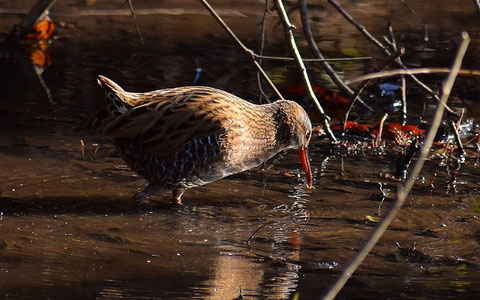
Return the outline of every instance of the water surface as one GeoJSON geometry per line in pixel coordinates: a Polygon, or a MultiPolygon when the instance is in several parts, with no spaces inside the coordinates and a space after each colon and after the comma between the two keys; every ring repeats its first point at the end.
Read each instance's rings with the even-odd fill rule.
{"type": "MultiPolygon", "coordinates": [[[[56,25],[55,37],[49,46],[52,64],[41,73],[42,83],[26,55],[1,50],[0,149],[0,297],[16,299],[106,299],[123,298],[146,299],[233,299],[242,294],[245,299],[291,299],[296,291],[302,299],[314,299],[323,293],[357,251],[374,226],[365,217],[383,215],[393,200],[397,183],[380,175],[395,172],[399,152],[368,149],[332,154],[324,137],[314,136],[310,149],[315,189],[307,190],[298,157],[293,153],[283,153],[268,161],[264,169],[257,168],[187,192],[184,196],[184,207],[173,206],[170,195],[158,196],[145,205],[135,208],[130,197],[145,186],[145,181],[123,167],[123,162],[109,141],[91,129],[90,124],[103,105],[103,93],[96,83],[96,75],[102,74],[112,78],[128,90],[137,91],[192,84],[200,67],[201,71],[198,83],[226,90],[256,102],[259,95],[254,67],[197,2],[134,1],[135,6],[146,13],[137,16],[145,41],[142,46],[129,16],[100,15],[118,7],[110,1],[57,1],[51,12],[56,25]],[[86,147],[83,159],[80,150],[81,139],[86,147]],[[248,247],[245,241],[263,225],[251,240],[248,247]]],[[[480,198],[478,157],[470,156],[460,170],[456,192],[449,188],[447,171],[440,158],[429,161],[401,212],[375,248],[339,295],[339,299],[380,298],[473,298],[480,293],[480,239],[479,212],[480,198]],[[420,259],[399,254],[395,242],[404,247],[415,247],[427,256],[420,259]],[[428,186],[435,172],[435,189],[428,186]]],[[[419,17],[410,12],[398,1],[356,1],[344,7],[378,37],[385,35],[386,21],[391,19],[400,43],[408,47],[405,61],[414,66],[449,66],[459,32],[467,30],[473,38],[464,67],[478,69],[478,16],[471,0],[453,4],[448,1],[408,1],[419,17]]],[[[373,55],[375,61],[338,64],[349,76],[370,70],[381,54],[325,3],[318,1],[309,9],[319,44],[329,56],[342,56],[353,49],[360,55],[373,55]]],[[[263,12],[262,2],[232,2],[212,5],[221,9],[226,20],[247,45],[257,50],[259,46],[259,22],[263,12]]],[[[468,108],[467,116],[478,117],[477,78],[463,78],[454,93],[458,100],[451,105],[468,108]]],[[[3,38],[20,19],[22,10],[31,7],[35,1],[0,1],[4,13],[0,19],[0,31],[3,38]]],[[[410,120],[428,119],[435,104],[412,85],[412,94],[409,98],[410,120]]],[[[299,81],[294,66],[276,62],[266,62],[266,70],[280,87],[299,81]]],[[[289,55],[274,14],[269,18],[268,55],[289,55]]],[[[315,84],[328,85],[318,67],[312,66],[311,71],[315,84]]],[[[432,86],[438,87],[442,76],[427,78],[432,86]]],[[[373,123],[383,110],[363,119],[373,123]]]]}

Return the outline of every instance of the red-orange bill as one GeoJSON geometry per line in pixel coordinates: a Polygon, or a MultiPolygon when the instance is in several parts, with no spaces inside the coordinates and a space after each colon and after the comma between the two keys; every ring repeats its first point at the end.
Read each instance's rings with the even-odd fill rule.
{"type": "Polygon", "coordinates": [[[302,166],[305,172],[305,174],[307,181],[307,186],[310,190],[313,187],[312,182],[312,177],[310,163],[309,161],[307,152],[305,147],[301,148],[303,149],[297,150],[297,153],[299,157],[302,164],[302,166]]]}

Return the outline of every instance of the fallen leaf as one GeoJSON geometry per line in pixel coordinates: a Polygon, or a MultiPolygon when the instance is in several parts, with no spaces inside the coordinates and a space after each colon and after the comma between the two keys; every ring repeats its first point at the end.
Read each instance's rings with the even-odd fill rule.
{"type": "Polygon", "coordinates": [[[378,223],[379,221],[379,219],[373,216],[367,215],[366,215],[364,219],[365,221],[373,223],[378,223]]]}
{"type": "Polygon", "coordinates": [[[31,32],[30,32],[26,35],[25,40],[28,42],[41,41],[45,41],[49,40],[52,34],[55,27],[54,23],[48,18],[45,18],[39,22],[33,27],[31,32]]]}

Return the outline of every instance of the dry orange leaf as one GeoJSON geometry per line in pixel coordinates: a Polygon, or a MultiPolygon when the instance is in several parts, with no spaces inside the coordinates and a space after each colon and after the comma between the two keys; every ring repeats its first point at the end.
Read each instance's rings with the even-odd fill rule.
{"type": "MultiPolygon", "coordinates": [[[[369,132],[371,128],[369,125],[363,124],[358,123],[353,121],[347,121],[345,128],[350,134],[358,134],[356,135],[364,134],[369,132]]],[[[336,124],[330,127],[334,131],[338,131],[342,130],[342,124],[336,124]]]]}
{"type": "MultiPolygon", "coordinates": [[[[324,87],[317,85],[312,85],[312,88],[316,96],[325,101],[331,103],[345,105],[349,102],[345,98],[341,96],[336,92],[324,87]]],[[[291,85],[284,88],[284,92],[300,97],[305,97],[305,89],[304,85],[291,85]]]]}
{"type": "Polygon", "coordinates": [[[51,65],[50,55],[49,54],[48,49],[42,51],[42,47],[32,47],[30,50],[30,58],[31,62],[39,67],[46,67],[51,65]]]}
{"type": "Polygon", "coordinates": [[[44,18],[33,27],[31,32],[26,35],[24,41],[25,45],[28,47],[29,55],[31,62],[37,66],[43,68],[51,65],[51,62],[48,50],[48,44],[47,42],[50,38],[52,34],[55,27],[53,22],[47,18],[44,18]]]}
{"type": "MultiPolygon", "coordinates": [[[[324,87],[317,85],[312,85],[313,91],[317,97],[324,107],[326,113],[331,117],[340,119],[343,115],[344,108],[348,102],[347,100],[336,92],[324,87]]],[[[283,89],[284,92],[295,99],[299,102],[305,97],[305,87],[302,85],[292,84],[283,89]]],[[[305,108],[312,122],[321,122],[322,119],[316,107],[305,105],[304,109],[305,108]]]]}
{"type": "Polygon", "coordinates": [[[39,22],[33,27],[31,32],[26,35],[26,39],[32,41],[47,41],[51,36],[55,27],[54,23],[50,20],[47,18],[45,18],[39,22]]]}
{"type": "MultiPolygon", "coordinates": [[[[392,123],[388,124],[385,124],[383,128],[382,138],[393,140],[397,139],[399,135],[404,136],[409,136],[418,137],[422,136],[425,132],[425,130],[419,129],[417,126],[413,125],[408,125],[402,126],[401,124],[397,123],[392,123]]],[[[374,134],[378,134],[378,126],[372,130],[373,135],[374,134]]]]}

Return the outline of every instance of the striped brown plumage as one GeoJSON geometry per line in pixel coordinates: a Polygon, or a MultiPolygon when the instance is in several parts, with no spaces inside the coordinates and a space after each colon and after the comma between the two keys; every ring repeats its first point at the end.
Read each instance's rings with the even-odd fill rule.
{"type": "Polygon", "coordinates": [[[134,195],[134,201],[139,202],[146,197],[168,190],[172,191],[174,199],[177,203],[181,203],[181,198],[186,189],[196,187],[257,166],[281,151],[296,148],[306,173],[308,186],[312,186],[311,171],[306,151],[311,135],[311,123],[305,111],[295,102],[283,100],[263,105],[256,105],[224,91],[208,87],[198,86],[191,86],[166,89],[143,93],[128,93],[111,80],[103,76],[98,76],[98,82],[105,89],[107,113],[100,121],[102,133],[110,137],[122,156],[130,166],[134,170],[149,182],[148,186],[141,192],[134,195]]]}

